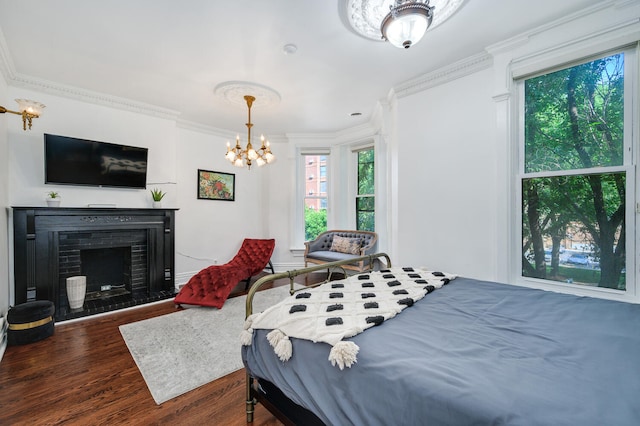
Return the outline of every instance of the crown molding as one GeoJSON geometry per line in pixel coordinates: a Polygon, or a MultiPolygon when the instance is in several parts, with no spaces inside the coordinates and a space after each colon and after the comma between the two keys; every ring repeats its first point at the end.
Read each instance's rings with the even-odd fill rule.
{"type": "Polygon", "coordinates": [[[596,55],[624,45],[636,43],[640,36],[640,18],[636,17],[626,21],[617,23],[597,31],[593,31],[586,35],[533,52],[513,59],[509,65],[509,74],[511,78],[522,78],[559,62],[558,58],[562,58],[565,62],[588,56],[596,55]]]}
{"type": "Polygon", "coordinates": [[[493,57],[486,52],[482,52],[441,68],[400,84],[393,88],[396,97],[399,99],[425,90],[483,70],[489,68],[493,65],[493,57]]]}
{"type": "Polygon", "coordinates": [[[229,130],[222,129],[204,124],[186,120],[178,119],[176,122],[177,127],[182,129],[194,131],[199,133],[203,133],[228,139],[235,139],[236,133],[229,130]]]}
{"type": "Polygon", "coordinates": [[[295,143],[306,144],[316,144],[319,146],[329,146],[339,144],[348,143],[374,137],[377,132],[376,122],[377,116],[374,119],[366,123],[341,130],[333,132],[317,133],[287,133],[286,137],[295,143]]]}
{"type": "MultiPolygon", "coordinates": [[[[398,99],[402,98],[488,68],[492,66],[494,57],[502,52],[512,50],[517,47],[528,43],[532,37],[556,27],[565,25],[571,22],[597,13],[608,8],[614,8],[621,9],[637,5],[637,0],[609,0],[604,1],[562,18],[538,27],[534,29],[498,43],[488,46],[483,52],[459,61],[400,84],[393,88],[394,95],[398,99]]],[[[619,25],[622,27],[634,24],[636,19],[619,25]]]]}
{"type": "MultiPolygon", "coordinates": [[[[176,123],[176,126],[181,129],[197,132],[198,133],[211,135],[225,140],[234,141],[238,132],[219,128],[191,121],[179,119],[176,123]]],[[[269,134],[268,140],[272,145],[275,144],[288,143],[288,139],[286,135],[282,134],[269,134]]]]}
{"type": "Polygon", "coordinates": [[[527,42],[533,37],[539,34],[558,27],[566,25],[572,22],[591,15],[596,15],[601,11],[608,8],[623,8],[637,3],[637,0],[610,0],[597,3],[592,6],[583,9],[579,11],[535,28],[529,31],[520,34],[516,36],[488,46],[486,50],[492,55],[497,55],[503,52],[513,50],[514,48],[527,42]]]}
{"type": "Polygon", "coordinates": [[[170,120],[177,120],[181,112],[128,99],[66,85],[20,74],[15,74],[12,79],[7,80],[8,85],[18,87],[34,90],[66,98],[123,110],[170,120]]]}
{"type": "Polygon", "coordinates": [[[10,81],[14,78],[15,74],[15,68],[10,54],[6,42],[4,35],[0,27],[0,72],[3,76],[6,82],[10,81]]]}
{"type": "Polygon", "coordinates": [[[171,120],[177,120],[180,114],[180,112],[119,97],[91,91],[46,80],[22,74],[16,72],[2,29],[0,27],[0,70],[8,86],[18,87],[42,92],[67,98],[109,107],[171,120]]]}

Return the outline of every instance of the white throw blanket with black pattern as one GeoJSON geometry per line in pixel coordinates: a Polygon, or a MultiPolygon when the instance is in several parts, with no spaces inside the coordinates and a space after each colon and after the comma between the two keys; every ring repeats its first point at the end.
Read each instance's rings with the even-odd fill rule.
{"type": "Polygon", "coordinates": [[[273,330],[266,336],[281,361],[287,361],[292,355],[291,337],[326,343],[332,346],[329,357],[330,361],[341,369],[352,366],[357,360],[358,347],[354,342],[342,340],[358,334],[393,317],[429,293],[454,279],[456,275],[446,273],[426,271],[415,268],[393,268],[351,276],[344,280],[330,282],[317,287],[302,290],[262,312],[254,314],[247,318],[241,338],[242,344],[248,346],[252,343],[254,329],[266,329],[273,330]]]}

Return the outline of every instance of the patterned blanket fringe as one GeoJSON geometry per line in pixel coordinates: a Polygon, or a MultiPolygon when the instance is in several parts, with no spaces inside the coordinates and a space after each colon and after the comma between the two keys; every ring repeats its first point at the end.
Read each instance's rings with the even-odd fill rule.
{"type": "Polygon", "coordinates": [[[240,336],[240,341],[243,346],[251,346],[253,338],[253,329],[251,327],[253,320],[257,315],[257,313],[251,315],[246,319],[242,330],[240,336]]]}
{"type": "Polygon", "coordinates": [[[279,357],[280,360],[284,362],[289,360],[292,355],[292,344],[288,337],[281,330],[275,329],[267,334],[267,338],[270,344],[274,349],[275,354],[279,357]]]}
{"type": "MultiPolygon", "coordinates": [[[[338,366],[342,371],[345,367],[349,368],[357,362],[357,355],[359,351],[359,347],[354,343],[350,341],[340,341],[333,346],[330,352],[328,360],[331,362],[333,366],[338,366]]],[[[267,338],[275,353],[282,362],[288,361],[292,355],[292,344],[288,337],[281,330],[275,329],[267,333],[267,338]]],[[[253,314],[247,318],[244,324],[244,328],[240,335],[241,344],[245,346],[251,346],[253,338],[253,329],[251,327],[254,317],[258,314],[253,314]]]]}
{"type": "Polygon", "coordinates": [[[340,341],[333,346],[331,350],[328,359],[334,367],[337,364],[341,371],[345,367],[350,368],[353,364],[357,362],[357,355],[359,351],[359,347],[353,342],[349,341],[340,341]]]}
{"type": "Polygon", "coordinates": [[[243,346],[251,346],[253,337],[253,330],[254,329],[250,328],[242,331],[240,335],[240,341],[243,346]]]}

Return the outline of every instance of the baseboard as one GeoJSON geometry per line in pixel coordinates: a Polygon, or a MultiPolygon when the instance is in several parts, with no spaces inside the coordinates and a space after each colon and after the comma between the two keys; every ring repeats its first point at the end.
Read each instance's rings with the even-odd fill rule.
{"type": "Polygon", "coordinates": [[[291,262],[287,263],[274,263],[274,270],[277,272],[283,272],[297,269],[304,268],[304,262],[291,262]]]}
{"type": "Polygon", "coordinates": [[[176,274],[175,283],[175,289],[177,293],[187,282],[188,282],[190,278],[198,272],[199,271],[194,271],[196,272],[188,272],[180,273],[176,274]]]}
{"type": "Polygon", "coordinates": [[[7,346],[6,337],[5,340],[0,347],[0,364],[1,362],[6,349],[7,346]]]}
{"type": "Polygon", "coordinates": [[[1,362],[7,346],[7,334],[8,324],[6,320],[4,315],[3,315],[1,316],[0,317],[0,362],[1,362]]]}

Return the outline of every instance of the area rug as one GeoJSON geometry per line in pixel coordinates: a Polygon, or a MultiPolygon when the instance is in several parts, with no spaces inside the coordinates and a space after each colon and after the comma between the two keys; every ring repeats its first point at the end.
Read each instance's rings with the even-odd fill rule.
{"type": "MultiPolygon", "coordinates": [[[[120,331],[132,356],[141,372],[155,402],[159,404],[242,368],[240,336],[244,321],[246,296],[238,296],[227,300],[222,309],[203,307],[193,307],[169,314],[120,326],[120,331]]],[[[253,312],[260,312],[288,296],[288,286],[282,286],[258,292],[254,298],[253,312]]]]}

